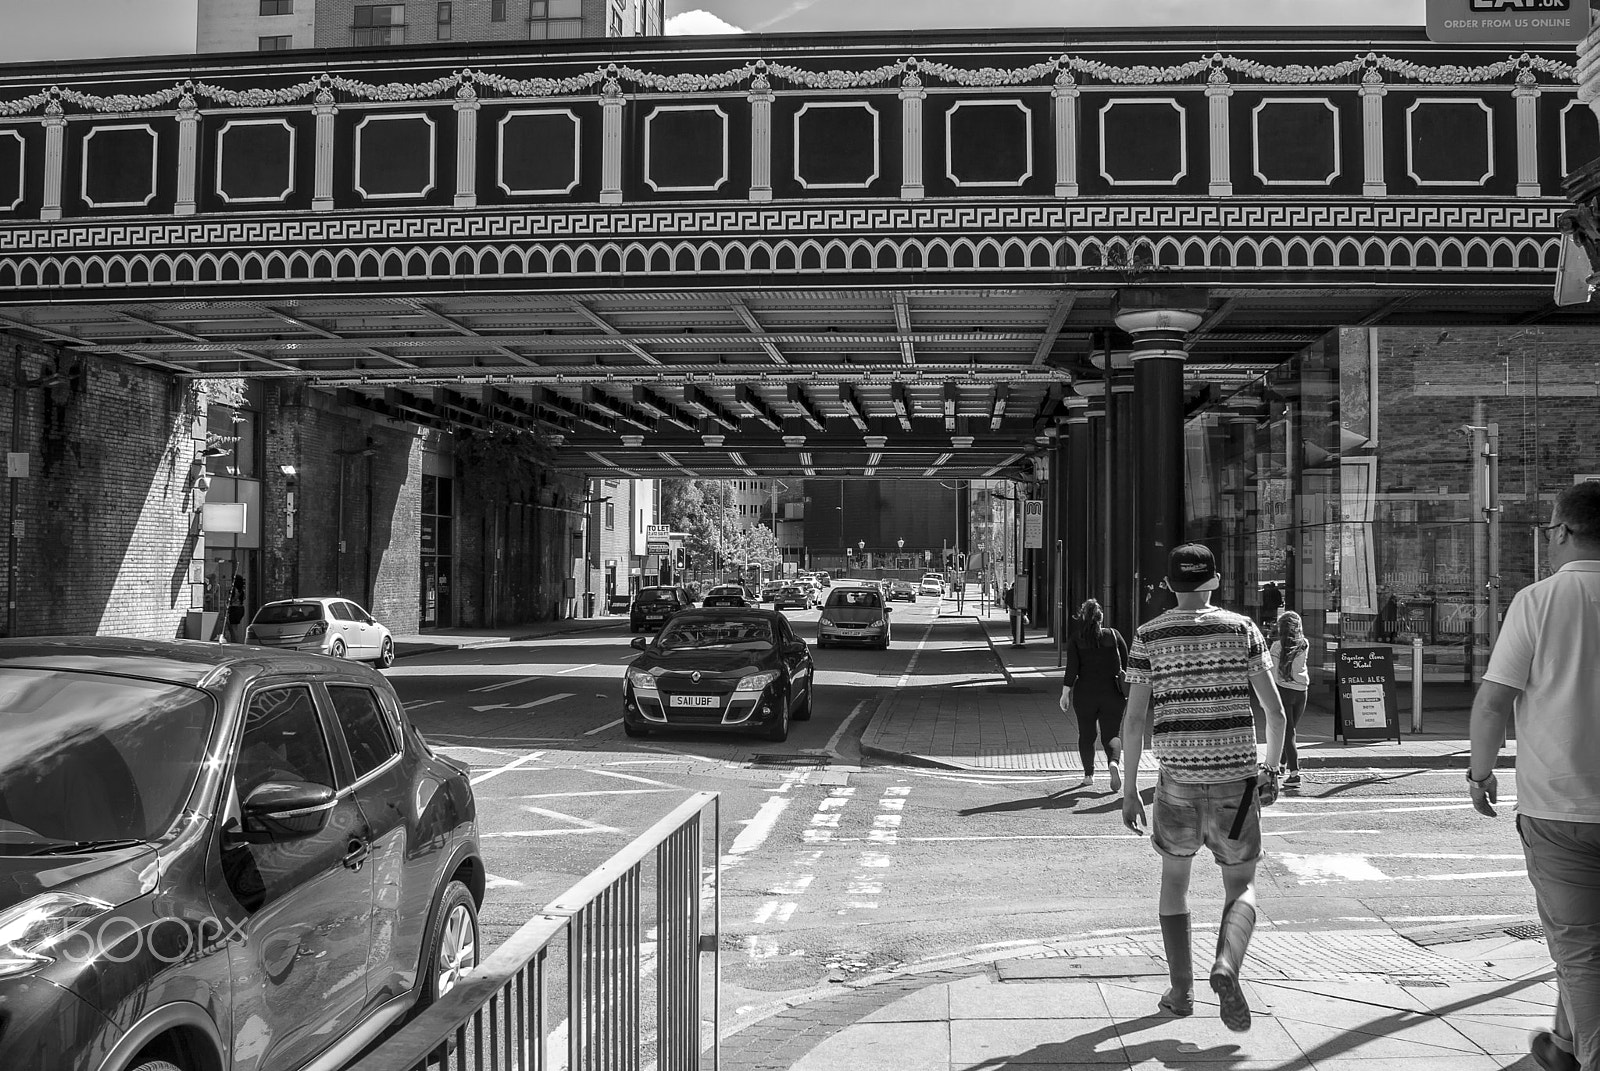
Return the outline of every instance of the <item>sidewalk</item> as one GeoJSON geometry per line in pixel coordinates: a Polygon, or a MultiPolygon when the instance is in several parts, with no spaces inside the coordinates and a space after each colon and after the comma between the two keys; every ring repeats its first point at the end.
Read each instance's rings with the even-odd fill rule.
{"type": "MultiPolygon", "coordinates": [[[[1036,627],[1028,630],[1023,647],[1012,646],[1005,612],[942,616],[936,630],[968,629],[972,639],[986,639],[1005,683],[986,688],[945,689],[936,694],[911,686],[882,701],[862,735],[862,753],[903,763],[955,769],[1060,772],[1081,771],[1075,723],[1059,710],[1060,678],[1055,642],[1036,627]]],[[[1429,682],[1424,693],[1422,733],[1412,734],[1408,689],[1399,698],[1401,740],[1345,742],[1334,738],[1329,688],[1314,688],[1296,735],[1306,779],[1315,782],[1318,770],[1389,768],[1467,768],[1470,749],[1468,730],[1472,692],[1467,685],[1429,682]]],[[[1515,739],[1507,741],[1501,764],[1515,761],[1515,739]]],[[[1144,754],[1140,768],[1155,771],[1153,756],[1144,754]]]]}
{"type": "MultiPolygon", "coordinates": [[[[1528,1052],[1528,1032],[1549,1028],[1555,999],[1553,974],[1543,941],[1507,921],[1467,931],[1399,934],[1387,929],[1308,932],[1259,928],[1247,959],[1245,989],[1254,1015],[1251,1031],[1235,1035],[1224,1028],[1203,975],[1197,986],[1195,1015],[1179,1019],[1156,1008],[1167,983],[1159,933],[1056,940],[983,958],[974,957],[859,979],[791,999],[776,1009],[763,1009],[722,1040],[723,1064],[735,1071],[1111,1071],[1130,1068],[1205,1071],[1350,1071],[1361,1067],[1393,1071],[1538,1071],[1528,1052]]],[[[1203,974],[1209,932],[1203,925],[1195,934],[1196,966],[1203,974]]]]}
{"type": "Polygon", "coordinates": [[[585,632],[608,627],[626,627],[628,620],[625,615],[584,619],[580,618],[528,623],[503,629],[448,629],[393,636],[397,658],[442,651],[479,648],[552,636],[585,632]]]}

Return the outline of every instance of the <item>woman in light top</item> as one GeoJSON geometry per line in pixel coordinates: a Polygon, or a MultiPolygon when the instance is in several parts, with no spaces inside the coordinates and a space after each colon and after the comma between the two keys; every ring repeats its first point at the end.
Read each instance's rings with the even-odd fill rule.
{"type": "Polygon", "coordinates": [[[1295,738],[1296,726],[1306,707],[1309,684],[1308,660],[1309,644],[1304,635],[1301,616],[1294,611],[1284,611],[1276,618],[1275,635],[1269,650],[1269,660],[1273,668],[1274,680],[1282,697],[1287,722],[1283,755],[1287,771],[1282,784],[1286,787],[1297,787],[1301,781],[1295,738]]]}

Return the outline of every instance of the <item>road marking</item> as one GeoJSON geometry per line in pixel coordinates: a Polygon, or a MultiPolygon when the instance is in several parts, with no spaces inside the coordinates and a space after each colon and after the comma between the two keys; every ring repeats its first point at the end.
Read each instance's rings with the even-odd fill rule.
{"type": "Polygon", "coordinates": [[[475,693],[483,693],[492,692],[536,681],[543,679],[543,675],[520,678],[491,685],[470,689],[469,691],[475,693]]]}
{"type": "Polygon", "coordinates": [[[430,701],[407,702],[403,704],[407,711],[412,711],[439,704],[442,700],[432,700],[430,701]]]}
{"type": "Polygon", "coordinates": [[[568,835],[602,834],[622,831],[607,828],[576,828],[480,833],[480,839],[528,838],[568,835]]]}
{"type": "Polygon", "coordinates": [[[521,809],[530,813],[553,819],[570,822],[584,828],[600,832],[622,832],[618,828],[548,809],[529,805],[525,805],[521,809]]]}
{"type": "Polygon", "coordinates": [[[623,719],[619,718],[591,730],[586,731],[583,735],[595,735],[619,725],[623,724],[623,719]]]}
{"type": "Polygon", "coordinates": [[[1487,859],[1521,858],[1518,856],[1476,856],[1445,853],[1429,854],[1411,854],[1395,853],[1372,856],[1355,854],[1301,855],[1289,853],[1273,853],[1271,858],[1282,864],[1301,884],[1328,884],[1336,882],[1407,882],[1452,881],[1511,878],[1526,878],[1526,870],[1418,875],[1388,875],[1369,862],[1370,858],[1487,859]]]}
{"type": "Polygon", "coordinates": [[[478,712],[500,709],[527,710],[572,697],[573,693],[558,693],[522,704],[506,704],[475,705],[470,708],[478,712]]]}
{"type": "Polygon", "coordinates": [[[487,772],[471,779],[471,785],[476,786],[492,778],[522,766],[543,756],[547,752],[537,751],[521,757],[512,762],[487,772]]]}
{"type": "MultiPolygon", "coordinates": [[[[1474,809],[1471,803],[1401,807],[1377,807],[1344,811],[1310,812],[1282,812],[1278,813],[1268,810],[1262,812],[1262,818],[1296,818],[1302,820],[1309,818],[1322,818],[1340,816],[1357,816],[1381,814],[1403,814],[1474,809]]],[[[1341,803],[1347,805],[1356,802],[1345,798],[1341,803]]]]}
{"type": "Polygon", "coordinates": [[[507,887],[523,887],[524,883],[497,875],[491,874],[486,876],[485,887],[489,889],[507,887]]]}
{"type": "Polygon", "coordinates": [[[837,760],[840,756],[837,750],[837,746],[851,724],[865,709],[869,701],[864,699],[857,703],[849,714],[830,737],[822,751],[837,760]]]}
{"type": "Polygon", "coordinates": [[[926,627],[923,636],[914,650],[905,670],[894,686],[898,689],[906,687],[929,638],[931,634],[932,628],[931,624],[926,627]]]}
{"type": "Polygon", "coordinates": [[[622,790],[598,790],[520,795],[503,797],[508,800],[547,799],[644,794],[655,794],[668,791],[670,789],[626,789],[622,790]]]}
{"type": "Polygon", "coordinates": [[[788,902],[768,901],[757,911],[755,916],[752,920],[754,924],[785,923],[791,919],[798,906],[796,902],[788,902]]]}
{"type": "Polygon", "coordinates": [[[600,776],[609,777],[665,788],[680,788],[680,786],[631,774],[608,770],[592,768],[584,768],[585,772],[600,776]]]}
{"type": "Polygon", "coordinates": [[[596,663],[593,663],[580,666],[575,666],[565,670],[559,671],[556,675],[563,675],[593,668],[598,668],[604,664],[596,663]]]}
{"type": "Polygon", "coordinates": [[[755,851],[766,841],[779,818],[792,800],[788,796],[773,796],[764,802],[752,818],[744,822],[744,828],[736,835],[723,860],[724,865],[737,861],[738,857],[755,851]]]}

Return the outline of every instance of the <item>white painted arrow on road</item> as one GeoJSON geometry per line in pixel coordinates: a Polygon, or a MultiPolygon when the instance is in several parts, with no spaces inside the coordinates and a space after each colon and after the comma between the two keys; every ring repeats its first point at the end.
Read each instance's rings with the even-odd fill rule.
{"type": "Polygon", "coordinates": [[[564,699],[573,697],[573,693],[558,693],[528,703],[520,704],[508,704],[474,705],[471,709],[477,712],[481,712],[500,709],[525,710],[537,707],[564,699]]]}

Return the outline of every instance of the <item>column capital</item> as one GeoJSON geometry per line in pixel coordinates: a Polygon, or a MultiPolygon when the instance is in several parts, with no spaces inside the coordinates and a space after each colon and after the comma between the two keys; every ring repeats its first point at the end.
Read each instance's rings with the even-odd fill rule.
{"type": "Polygon", "coordinates": [[[1201,313],[1177,308],[1150,308],[1119,311],[1115,314],[1114,321],[1117,327],[1135,338],[1135,347],[1131,356],[1134,361],[1146,356],[1147,344],[1152,336],[1158,336],[1177,341],[1196,329],[1204,319],[1201,313]]]}
{"type": "Polygon", "coordinates": [[[1094,399],[1103,397],[1106,391],[1106,384],[1104,380],[1088,380],[1080,379],[1073,383],[1072,388],[1077,396],[1084,399],[1094,399]]]}

